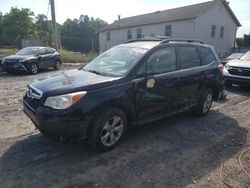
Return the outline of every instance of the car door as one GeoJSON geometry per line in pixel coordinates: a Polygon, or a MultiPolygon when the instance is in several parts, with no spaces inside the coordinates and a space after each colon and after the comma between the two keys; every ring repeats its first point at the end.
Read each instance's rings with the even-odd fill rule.
{"type": "Polygon", "coordinates": [[[137,120],[156,119],[166,115],[168,113],[170,113],[178,108],[179,97],[178,78],[178,74],[176,74],[177,67],[176,60],[176,50],[174,46],[166,46],[155,49],[146,59],[145,62],[139,70],[137,75],[141,75],[143,72],[147,73],[145,77],[138,78],[133,81],[135,85],[135,99],[137,116],[137,120]]]}
{"type": "Polygon", "coordinates": [[[41,48],[39,51],[39,67],[42,68],[46,68],[50,67],[49,59],[50,55],[48,52],[47,48],[41,48]]]}
{"type": "Polygon", "coordinates": [[[55,60],[56,62],[55,57],[55,50],[54,50],[51,48],[47,48],[47,53],[48,67],[53,67],[55,64],[55,60]]]}
{"type": "Polygon", "coordinates": [[[182,103],[183,107],[192,105],[196,103],[199,99],[200,90],[201,82],[204,78],[206,70],[200,66],[201,64],[197,49],[195,46],[189,45],[179,45],[177,48],[178,60],[179,80],[181,84],[180,85],[180,96],[182,103]]]}

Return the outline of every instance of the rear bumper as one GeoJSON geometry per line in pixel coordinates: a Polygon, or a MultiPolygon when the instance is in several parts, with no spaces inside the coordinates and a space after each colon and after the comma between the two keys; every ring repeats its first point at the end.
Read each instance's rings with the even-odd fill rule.
{"type": "Polygon", "coordinates": [[[55,110],[44,107],[38,107],[35,111],[24,99],[23,104],[23,110],[25,114],[29,117],[36,127],[44,135],[53,138],[58,138],[62,137],[66,139],[80,138],[86,138],[87,134],[87,130],[90,123],[91,118],[86,115],[87,116],[81,116],[74,113],[73,111],[65,113],[66,112],[59,112],[55,110]]]}

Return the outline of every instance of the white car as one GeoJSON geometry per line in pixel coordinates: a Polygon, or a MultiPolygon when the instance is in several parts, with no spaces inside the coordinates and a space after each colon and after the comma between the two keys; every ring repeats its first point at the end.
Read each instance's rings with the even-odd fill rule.
{"type": "Polygon", "coordinates": [[[233,84],[237,84],[242,85],[242,84],[246,85],[250,85],[250,51],[249,51],[243,55],[240,59],[234,60],[229,61],[224,67],[223,71],[224,83],[225,85],[229,86],[233,84]]]}

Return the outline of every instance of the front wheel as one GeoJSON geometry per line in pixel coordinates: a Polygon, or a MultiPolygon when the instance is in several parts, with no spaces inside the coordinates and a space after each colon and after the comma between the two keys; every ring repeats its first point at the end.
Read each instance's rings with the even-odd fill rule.
{"type": "Polygon", "coordinates": [[[112,149],[117,145],[121,138],[123,136],[127,126],[127,120],[125,115],[124,112],[116,108],[112,108],[107,110],[101,112],[100,114],[99,112],[97,117],[96,117],[91,125],[90,130],[88,136],[89,144],[95,149],[103,151],[108,151],[112,149]]]}
{"type": "Polygon", "coordinates": [[[205,89],[202,95],[198,104],[199,105],[196,105],[193,109],[194,114],[199,116],[203,116],[207,114],[209,111],[211,107],[213,100],[213,90],[208,88],[209,89],[205,89]]]}
{"type": "Polygon", "coordinates": [[[32,63],[30,67],[30,71],[32,74],[36,74],[38,71],[38,65],[36,63],[32,63]]]}

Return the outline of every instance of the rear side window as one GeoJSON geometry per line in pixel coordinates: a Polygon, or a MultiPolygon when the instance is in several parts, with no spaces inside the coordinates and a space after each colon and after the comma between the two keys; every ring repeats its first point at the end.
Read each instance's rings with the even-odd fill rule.
{"type": "Polygon", "coordinates": [[[54,53],[55,51],[55,50],[51,48],[47,48],[48,53],[54,53]]]}
{"type": "Polygon", "coordinates": [[[147,61],[147,72],[150,74],[159,74],[174,71],[176,70],[176,56],[175,47],[165,47],[167,48],[162,48],[157,50],[151,54],[147,61]]]}
{"type": "Polygon", "coordinates": [[[201,60],[201,65],[207,65],[215,61],[216,60],[210,49],[206,48],[198,48],[198,50],[201,60]]]}
{"type": "Polygon", "coordinates": [[[43,55],[48,53],[47,49],[45,48],[41,48],[39,52],[40,55],[43,55]]]}
{"type": "Polygon", "coordinates": [[[184,47],[179,47],[180,61],[180,67],[181,69],[185,69],[193,67],[200,66],[200,60],[198,54],[198,53],[195,47],[183,46],[184,47]]]}

